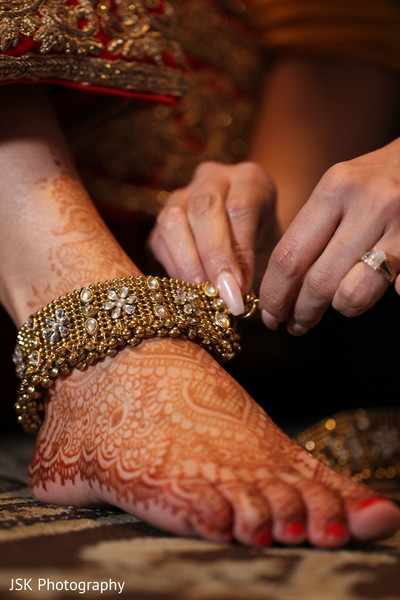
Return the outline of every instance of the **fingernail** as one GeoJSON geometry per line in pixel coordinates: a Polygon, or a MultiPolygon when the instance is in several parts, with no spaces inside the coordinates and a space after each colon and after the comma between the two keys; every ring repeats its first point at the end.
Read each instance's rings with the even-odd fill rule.
{"type": "Polygon", "coordinates": [[[347,536],[347,529],[342,523],[338,522],[334,522],[330,524],[325,528],[325,532],[328,537],[337,538],[341,538],[347,536]]]}
{"type": "Polygon", "coordinates": [[[288,536],[293,537],[297,537],[303,535],[305,532],[305,527],[303,523],[301,522],[292,522],[285,527],[285,532],[288,536]]]}
{"type": "Polygon", "coordinates": [[[218,276],[217,285],[220,297],[223,299],[234,316],[239,315],[245,312],[245,308],[240,287],[236,279],[230,272],[224,271],[218,276]]]}
{"type": "Polygon", "coordinates": [[[272,537],[271,532],[267,530],[264,530],[260,532],[255,536],[255,541],[256,545],[263,546],[271,545],[272,541],[272,537]]]}
{"type": "Polygon", "coordinates": [[[360,508],[364,509],[378,502],[385,502],[389,501],[386,498],[378,496],[374,496],[372,497],[366,498],[362,500],[360,500],[358,504],[359,508],[360,508]]]}
{"type": "Polygon", "coordinates": [[[288,325],[288,331],[294,335],[299,336],[304,335],[308,330],[307,328],[295,323],[288,325]]]}
{"type": "Polygon", "coordinates": [[[262,321],[266,327],[272,330],[276,330],[278,328],[279,322],[277,318],[264,309],[261,312],[262,321]]]}

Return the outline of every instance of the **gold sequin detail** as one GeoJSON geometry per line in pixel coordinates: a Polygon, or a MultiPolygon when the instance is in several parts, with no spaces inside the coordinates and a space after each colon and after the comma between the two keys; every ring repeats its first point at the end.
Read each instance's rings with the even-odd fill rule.
{"type": "Polygon", "coordinates": [[[33,50],[21,56],[1,55],[0,60],[0,80],[7,81],[19,79],[39,80],[45,78],[57,79],[85,85],[94,85],[150,93],[173,95],[181,95],[185,89],[184,76],[182,72],[183,56],[175,35],[175,26],[171,6],[166,2],[164,11],[148,12],[161,3],[148,0],[115,0],[112,7],[109,1],[80,0],[75,4],[61,0],[11,0],[0,5],[0,47],[3,52],[18,45],[21,35],[29,37],[38,44],[38,52],[33,50]],[[162,53],[166,53],[176,62],[177,68],[165,64],[162,53]],[[106,51],[116,60],[108,60],[102,57],[106,51]]]}

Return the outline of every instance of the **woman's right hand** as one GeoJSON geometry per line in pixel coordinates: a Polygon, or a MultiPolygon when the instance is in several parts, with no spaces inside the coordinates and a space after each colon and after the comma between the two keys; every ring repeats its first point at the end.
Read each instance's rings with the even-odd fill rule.
{"type": "Polygon", "coordinates": [[[167,203],[160,213],[149,240],[150,246],[155,256],[171,277],[193,282],[211,281],[217,284],[221,295],[234,315],[244,311],[242,294],[250,292],[253,286],[258,287],[270,254],[280,236],[275,211],[275,189],[271,180],[262,168],[255,163],[245,162],[235,165],[227,165],[214,162],[204,162],[197,168],[191,181],[187,186],[171,193],[167,203]]]}

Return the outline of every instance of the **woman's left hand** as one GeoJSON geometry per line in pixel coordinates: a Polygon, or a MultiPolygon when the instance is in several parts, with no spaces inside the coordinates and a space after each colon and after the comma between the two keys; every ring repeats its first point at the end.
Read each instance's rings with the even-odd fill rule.
{"type": "MultiPolygon", "coordinates": [[[[383,148],[349,161],[337,164],[327,171],[274,250],[262,282],[260,296],[260,307],[263,311],[263,319],[266,326],[274,330],[280,322],[286,321],[289,332],[295,335],[302,335],[317,324],[330,304],[341,313],[349,317],[357,316],[365,312],[379,300],[388,288],[388,281],[379,273],[360,260],[363,255],[375,247],[386,252],[396,275],[400,270],[400,138],[383,148]]],[[[396,290],[400,294],[400,278],[396,277],[396,290]]]]}

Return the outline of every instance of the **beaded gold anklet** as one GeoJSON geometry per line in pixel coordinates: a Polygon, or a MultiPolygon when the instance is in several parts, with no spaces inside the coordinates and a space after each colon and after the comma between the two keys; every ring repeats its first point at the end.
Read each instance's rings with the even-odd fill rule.
{"type": "MultiPolygon", "coordinates": [[[[114,356],[126,345],[135,346],[147,338],[169,336],[173,338],[182,337],[198,343],[206,349],[221,362],[229,360],[240,350],[239,337],[223,300],[219,297],[217,288],[211,283],[198,285],[172,279],[149,276],[131,277],[110,280],[81,288],[55,299],[28,319],[18,332],[17,343],[13,358],[20,383],[15,407],[19,422],[27,432],[36,432],[40,427],[44,412],[43,395],[58,375],[67,375],[72,368],[82,369],[107,356],[114,356]]],[[[253,314],[258,300],[248,295],[245,299],[246,312],[243,317],[253,314]]]]}

